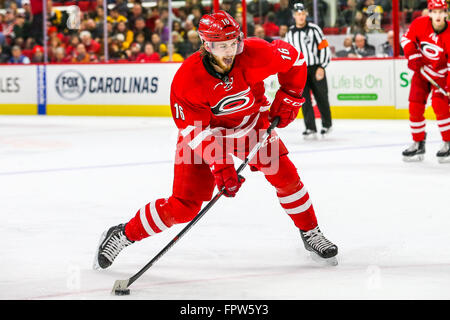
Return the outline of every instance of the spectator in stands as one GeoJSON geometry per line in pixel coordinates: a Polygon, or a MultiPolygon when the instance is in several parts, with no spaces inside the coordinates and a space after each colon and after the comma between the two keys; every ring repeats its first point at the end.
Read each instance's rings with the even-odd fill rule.
{"type": "MultiPolygon", "coordinates": [[[[328,9],[328,4],[323,0],[317,0],[318,13],[317,16],[318,19],[317,24],[321,29],[323,29],[325,25],[325,21],[324,19],[326,16],[328,9]]],[[[308,17],[308,21],[313,22],[314,12],[314,1],[312,0],[305,0],[304,2],[306,9],[312,14],[308,17]]]]}
{"type": "Polygon", "coordinates": [[[366,36],[360,33],[357,33],[354,37],[354,46],[352,52],[352,53],[356,54],[356,56],[360,58],[362,57],[366,57],[375,56],[375,48],[367,43],[367,39],[366,36]]]}
{"type": "Polygon", "coordinates": [[[269,42],[271,42],[274,40],[270,37],[266,36],[264,29],[260,24],[256,24],[258,25],[255,25],[255,37],[257,37],[261,39],[265,40],[269,42]]]}
{"type": "Polygon", "coordinates": [[[167,43],[169,39],[169,30],[167,26],[164,23],[162,19],[157,19],[155,22],[155,33],[156,33],[160,36],[161,40],[163,43],[167,43]]]}
{"type": "Polygon", "coordinates": [[[126,23],[124,22],[118,22],[115,29],[114,35],[122,34],[124,38],[122,45],[122,49],[124,50],[128,49],[133,41],[134,37],[134,35],[133,31],[129,30],[126,23]]]}
{"type": "Polygon", "coordinates": [[[52,37],[49,41],[48,51],[48,55],[49,61],[52,61],[56,53],[56,49],[62,46],[62,44],[61,40],[57,37],[52,37]]]}
{"type": "MultiPolygon", "coordinates": [[[[146,27],[152,32],[154,32],[155,25],[155,21],[159,18],[159,11],[157,7],[152,7],[149,12],[146,18],[146,27]]],[[[181,13],[184,13],[184,9],[180,7],[179,12],[181,17],[181,13]]]]}
{"type": "Polygon", "coordinates": [[[155,53],[154,47],[151,43],[147,43],[144,48],[144,52],[139,55],[138,56],[136,60],[138,62],[159,62],[160,60],[159,54],[156,51],[155,53]]]}
{"type": "MultiPolygon", "coordinates": [[[[247,36],[249,37],[254,36],[254,27],[253,18],[249,15],[247,15],[247,36]]],[[[241,11],[237,11],[235,17],[236,22],[241,26],[241,30],[242,30],[243,18],[242,13],[241,11]]]]}
{"type": "Polygon", "coordinates": [[[202,16],[203,16],[201,7],[197,5],[192,7],[191,15],[187,17],[192,21],[192,22],[195,28],[198,29],[199,22],[202,16]]]}
{"type": "Polygon", "coordinates": [[[144,48],[146,42],[150,42],[151,38],[151,36],[149,41],[146,41],[144,33],[140,32],[134,34],[135,38],[133,43],[139,44],[141,52],[144,48]]]}
{"type": "Polygon", "coordinates": [[[32,15],[31,12],[30,0],[22,0],[21,2],[22,10],[23,8],[23,13],[27,22],[31,22],[32,15]]]}
{"type": "Polygon", "coordinates": [[[97,6],[95,10],[94,19],[94,21],[98,24],[103,24],[104,18],[104,13],[103,6],[97,6]]]}
{"type": "Polygon", "coordinates": [[[22,51],[20,47],[16,45],[15,44],[12,48],[11,53],[11,58],[9,59],[9,63],[14,64],[28,64],[30,63],[30,59],[26,56],[22,54],[22,51]]]}
{"type": "Polygon", "coordinates": [[[60,40],[60,42],[63,42],[65,38],[63,34],[59,32],[58,31],[56,27],[52,26],[50,27],[49,27],[47,32],[48,34],[48,38],[49,44],[53,39],[57,38],[56,39],[60,40]]]}
{"type": "Polygon", "coordinates": [[[141,54],[141,45],[138,43],[136,42],[131,44],[130,49],[126,50],[126,55],[129,61],[136,61],[138,56],[141,54]]]}
{"type": "Polygon", "coordinates": [[[425,0],[419,1],[421,0],[403,0],[402,3],[403,12],[405,13],[405,19],[408,24],[412,21],[414,12],[419,12],[423,10],[423,9],[427,9],[427,1],[425,0]]]}
{"type": "Polygon", "coordinates": [[[114,27],[116,24],[117,23],[121,21],[126,22],[127,22],[127,18],[119,13],[118,8],[115,7],[111,9],[109,14],[107,17],[107,21],[112,23],[114,27]]]}
{"type": "Polygon", "coordinates": [[[183,62],[184,60],[183,56],[179,53],[175,51],[174,51],[171,56],[168,54],[160,59],[160,62],[169,62],[167,61],[176,62],[183,62]]]}
{"type": "Polygon", "coordinates": [[[34,47],[37,43],[36,40],[32,37],[30,37],[25,40],[23,49],[24,51],[26,50],[30,52],[31,52],[34,47]]]}
{"type": "MultiPolygon", "coordinates": [[[[160,8],[160,15],[159,19],[161,19],[161,20],[166,27],[168,23],[169,13],[168,8],[165,6],[164,6],[160,8]]],[[[173,14],[172,17],[173,19],[173,14]]]]}
{"type": "Polygon", "coordinates": [[[80,39],[77,34],[75,34],[71,36],[67,47],[66,50],[67,55],[71,55],[70,56],[74,55],[76,48],[79,43],[81,43],[80,39]]]}
{"type": "Polygon", "coordinates": [[[235,15],[235,9],[233,5],[233,0],[223,0],[220,6],[220,9],[227,12],[228,13],[232,16],[234,17],[235,15]]]}
{"type": "MultiPolygon", "coordinates": [[[[115,0],[115,7],[118,13],[123,16],[126,17],[128,16],[128,7],[126,1],[127,0],[115,0]]],[[[133,5],[136,6],[136,4],[133,5]]]]}
{"type": "Polygon", "coordinates": [[[276,11],[275,16],[275,21],[278,26],[285,25],[289,27],[290,25],[294,24],[294,22],[292,16],[292,10],[289,6],[289,0],[280,0],[279,5],[280,3],[280,7],[278,11],[276,11]]]}
{"type": "Polygon", "coordinates": [[[151,31],[146,27],[146,23],[144,18],[143,17],[139,17],[135,19],[133,33],[134,31],[134,36],[138,33],[142,33],[144,36],[146,42],[151,40],[151,31]]]}
{"type": "Polygon", "coordinates": [[[84,48],[89,55],[96,55],[100,53],[101,46],[97,41],[93,40],[90,32],[86,30],[80,32],[80,39],[83,44],[84,44],[84,48]]]}
{"type": "Polygon", "coordinates": [[[279,39],[286,41],[286,38],[289,28],[287,25],[280,25],[279,30],[279,35],[278,33],[279,39]]]}
{"type": "Polygon", "coordinates": [[[360,11],[356,11],[354,21],[350,29],[350,33],[354,34],[358,33],[365,34],[367,33],[368,29],[366,22],[367,20],[367,16],[360,11]]]}
{"type": "Polygon", "coordinates": [[[90,55],[87,51],[85,46],[83,43],[79,43],[76,47],[75,51],[72,58],[71,62],[76,63],[87,63],[96,61],[95,57],[90,55]]]}
{"type": "Polygon", "coordinates": [[[140,3],[134,3],[134,4],[128,17],[129,25],[131,29],[135,24],[136,19],[141,18],[145,18],[146,13],[140,3]]]}
{"type": "Polygon", "coordinates": [[[58,31],[62,31],[66,28],[67,14],[62,14],[64,13],[60,10],[55,8],[53,8],[52,0],[48,0],[47,3],[47,18],[51,25],[57,27],[58,31]]]}
{"type": "Polygon", "coordinates": [[[184,49],[184,56],[187,57],[199,50],[201,46],[201,42],[197,31],[193,30],[191,30],[187,33],[187,37],[186,46],[184,49]]]}
{"type": "MultiPolygon", "coordinates": [[[[247,4],[247,9],[250,14],[254,17],[257,17],[258,24],[263,24],[264,20],[270,9],[269,1],[265,0],[253,0],[247,4]]],[[[255,32],[256,34],[256,29],[255,32]]]]}
{"type": "Polygon", "coordinates": [[[382,44],[382,51],[384,56],[387,57],[392,57],[394,49],[393,51],[394,44],[393,46],[394,32],[391,30],[387,32],[387,41],[382,44]]]}
{"type": "Polygon", "coordinates": [[[161,40],[161,38],[158,33],[153,33],[151,38],[151,42],[154,48],[154,51],[160,55],[160,57],[164,55],[165,54],[163,44],[161,40]]]}
{"type": "Polygon", "coordinates": [[[112,38],[110,43],[109,46],[109,58],[112,60],[125,60],[127,59],[127,55],[125,51],[122,47],[122,43],[124,39],[124,37],[122,34],[118,34],[112,38]]]}
{"type": "Polygon", "coordinates": [[[32,53],[31,63],[43,63],[44,61],[44,48],[41,46],[37,45],[33,48],[32,53]]]}
{"type": "Polygon", "coordinates": [[[346,26],[350,26],[353,24],[357,10],[357,8],[356,10],[357,4],[356,0],[347,0],[347,5],[345,9],[338,15],[336,24],[341,27],[346,26]]]}
{"type": "Polygon", "coordinates": [[[126,40],[124,35],[121,33],[117,33],[112,39],[117,41],[117,45],[119,46],[121,52],[122,51],[125,55],[126,53],[126,51],[129,47],[130,46],[126,44],[126,40]]]}
{"type": "Polygon", "coordinates": [[[82,23],[82,29],[85,30],[89,31],[91,34],[92,39],[93,39],[97,42],[101,41],[103,37],[103,23],[101,24],[97,24],[94,19],[90,18],[85,20],[82,23]]]}
{"type": "Polygon", "coordinates": [[[355,53],[354,54],[353,43],[353,37],[349,35],[350,36],[345,37],[343,44],[344,47],[345,48],[336,52],[335,56],[340,58],[344,57],[355,58],[357,57],[355,53]]]}
{"type": "Polygon", "coordinates": [[[172,24],[172,30],[178,32],[185,40],[185,31],[182,26],[181,21],[177,20],[174,20],[172,24]]]}
{"type": "Polygon", "coordinates": [[[66,55],[66,51],[65,51],[64,47],[59,47],[55,49],[54,54],[51,60],[52,63],[68,63],[71,61],[71,57],[66,55]]]}
{"type": "Polygon", "coordinates": [[[4,46],[0,45],[0,63],[7,63],[9,60],[9,55],[3,51],[3,47],[4,46]]]}
{"type": "Polygon", "coordinates": [[[12,38],[14,39],[19,38],[26,39],[29,37],[30,33],[30,26],[29,22],[26,21],[25,16],[23,13],[19,13],[16,17],[15,24],[13,28],[13,34],[12,38]]]}
{"type": "Polygon", "coordinates": [[[199,7],[202,14],[202,15],[206,13],[202,3],[202,0],[192,0],[192,7],[196,7],[195,6],[199,7]]]}
{"type": "MultiPolygon", "coordinates": [[[[387,39],[381,46],[382,52],[384,57],[392,57],[394,53],[394,31],[390,30],[386,33],[387,39]]],[[[400,50],[399,54],[402,55],[404,54],[403,49],[400,45],[400,50]]]]}
{"type": "Polygon", "coordinates": [[[185,51],[185,43],[183,37],[176,31],[172,31],[172,42],[174,50],[174,52],[178,52],[180,54],[184,57],[185,51]]]}
{"type": "Polygon", "coordinates": [[[279,25],[278,27],[275,23],[275,13],[273,12],[269,12],[267,15],[266,20],[262,26],[263,26],[264,30],[266,36],[269,37],[274,38],[272,37],[277,37],[279,33],[279,25]]]}
{"type": "Polygon", "coordinates": [[[7,42],[9,43],[13,40],[14,36],[15,17],[14,13],[12,9],[7,9],[3,19],[2,27],[2,31],[3,35],[6,39],[7,42]]]}
{"type": "Polygon", "coordinates": [[[189,31],[194,30],[194,31],[196,30],[194,26],[192,21],[190,20],[186,20],[184,24],[185,36],[185,40],[187,40],[187,36],[189,32],[189,31]]]}

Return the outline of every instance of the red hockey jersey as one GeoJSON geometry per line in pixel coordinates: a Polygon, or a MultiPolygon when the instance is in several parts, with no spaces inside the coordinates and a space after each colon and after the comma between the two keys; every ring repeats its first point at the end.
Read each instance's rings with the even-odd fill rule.
{"type": "Polygon", "coordinates": [[[450,67],[450,30],[448,21],[443,31],[436,33],[432,26],[431,18],[427,16],[423,16],[415,19],[411,24],[409,30],[401,37],[401,44],[404,50],[406,58],[411,58],[417,55],[421,55],[425,64],[424,69],[430,76],[436,79],[442,79],[446,77],[450,67]]]}
{"type": "MultiPolygon", "coordinates": [[[[270,43],[257,38],[244,39],[244,48],[242,53],[236,56],[233,67],[225,77],[217,75],[199,51],[185,60],[177,72],[172,82],[170,99],[172,115],[182,138],[189,137],[189,146],[192,150],[201,152],[209,143],[214,143],[215,137],[224,136],[226,129],[233,129],[233,135],[226,134],[228,138],[239,138],[243,137],[254,128],[261,128],[263,122],[267,120],[267,114],[270,104],[265,95],[265,90],[263,80],[272,74],[278,74],[278,78],[281,88],[295,97],[301,97],[306,80],[306,66],[302,53],[286,42],[277,40],[270,43]]],[[[210,163],[209,159],[203,159],[210,163]]]]}

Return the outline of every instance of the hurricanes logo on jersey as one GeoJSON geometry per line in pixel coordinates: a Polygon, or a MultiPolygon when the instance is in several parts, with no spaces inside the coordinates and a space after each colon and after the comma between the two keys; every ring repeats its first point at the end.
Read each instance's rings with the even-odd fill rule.
{"type": "Polygon", "coordinates": [[[253,96],[251,93],[249,86],[247,89],[238,93],[225,97],[219,101],[216,105],[211,108],[212,112],[217,116],[221,116],[230,114],[248,109],[253,106],[255,101],[253,96]]]}
{"type": "Polygon", "coordinates": [[[422,54],[426,57],[431,60],[438,60],[443,50],[442,48],[434,44],[427,42],[424,41],[420,43],[421,49],[422,54]]]}
{"type": "Polygon", "coordinates": [[[224,86],[224,90],[227,91],[231,90],[233,87],[234,78],[232,76],[228,81],[220,82],[214,87],[214,90],[219,86],[223,85],[224,86]]]}

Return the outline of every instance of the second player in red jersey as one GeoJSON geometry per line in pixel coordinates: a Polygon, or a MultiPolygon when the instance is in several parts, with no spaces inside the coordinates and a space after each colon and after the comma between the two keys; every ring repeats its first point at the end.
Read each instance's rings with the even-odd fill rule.
{"type": "Polygon", "coordinates": [[[433,79],[437,84],[448,92],[450,87],[449,69],[450,65],[450,29],[447,20],[447,4],[445,0],[428,0],[429,16],[425,16],[415,19],[407,32],[402,36],[401,43],[408,61],[408,67],[415,72],[411,82],[411,89],[409,99],[410,124],[414,144],[403,152],[405,161],[422,160],[425,152],[425,141],[426,135],[425,131],[426,123],[424,115],[426,102],[431,91],[432,106],[437,119],[438,127],[444,142],[443,147],[438,151],[437,156],[440,162],[446,161],[450,156],[450,120],[449,101],[448,97],[431,85],[422,73],[424,73],[433,79]]]}
{"type": "MultiPolygon", "coordinates": [[[[105,268],[110,266],[119,252],[128,245],[158,233],[176,224],[189,222],[197,215],[204,201],[210,200],[216,186],[221,191],[224,187],[226,197],[234,197],[244,181],[238,176],[234,165],[233,156],[243,159],[247,156],[252,145],[259,141],[259,131],[265,131],[276,116],[280,118],[278,127],[283,128],[295,119],[303,102],[302,94],[306,79],[306,65],[302,54],[286,42],[278,40],[271,43],[258,39],[244,39],[236,21],[226,12],[220,11],[210,15],[206,15],[200,20],[199,31],[203,46],[181,65],[172,82],[170,101],[174,120],[179,130],[174,172],[173,191],[170,197],[156,199],[142,207],[128,223],[113,227],[106,231],[99,247],[96,262],[96,267],[105,268]],[[272,104],[266,99],[263,80],[272,74],[278,74],[280,87],[272,104]]],[[[308,193],[288,155],[288,151],[275,132],[273,131],[266,144],[258,153],[255,161],[250,162],[252,171],[260,171],[274,188],[281,206],[299,230],[305,248],[323,259],[332,259],[336,262],[337,246],[324,237],[318,226],[314,208],[308,193]]]]}

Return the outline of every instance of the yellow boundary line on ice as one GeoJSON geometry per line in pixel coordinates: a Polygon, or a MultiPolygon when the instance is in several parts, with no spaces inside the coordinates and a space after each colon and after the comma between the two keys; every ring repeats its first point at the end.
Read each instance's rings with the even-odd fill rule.
{"type": "MultiPolygon", "coordinates": [[[[47,107],[47,115],[62,115],[85,116],[134,116],[157,117],[171,117],[170,107],[167,105],[148,106],[140,105],[60,105],[49,104],[47,107]]],[[[409,119],[408,109],[397,109],[393,106],[332,106],[331,109],[333,119],[409,119]]],[[[15,115],[33,115],[37,114],[37,106],[34,104],[0,104],[0,114],[15,115]]],[[[425,118],[429,120],[436,120],[432,107],[427,107],[425,114],[425,118]]],[[[300,111],[298,118],[303,118],[300,111]]]]}

